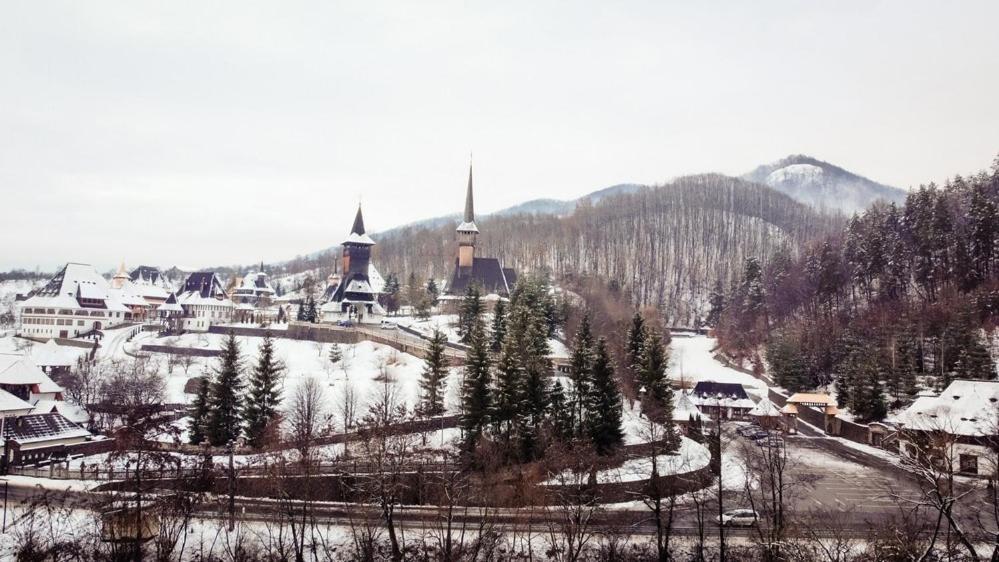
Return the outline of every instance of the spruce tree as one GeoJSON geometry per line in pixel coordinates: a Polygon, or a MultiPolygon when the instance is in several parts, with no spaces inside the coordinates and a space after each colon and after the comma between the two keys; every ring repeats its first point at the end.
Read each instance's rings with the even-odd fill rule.
{"type": "Polygon", "coordinates": [[[672,390],[666,378],[666,372],[668,365],[668,357],[663,344],[661,336],[655,329],[648,331],[643,347],[639,381],[646,391],[647,396],[654,400],[658,408],[666,408],[667,397],[672,398],[672,390]]]}
{"type": "Polygon", "coordinates": [[[496,365],[495,384],[493,395],[493,401],[492,420],[496,427],[496,431],[503,437],[508,442],[512,434],[514,423],[522,409],[522,397],[524,390],[524,374],[519,355],[518,342],[513,338],[509,338],[503,344],[500,356],[496,365]]]}
{"type": "Polygon", "coordinates": [[[573,422],[577,436],[582,436],[586,430],[585,425],[586,402],[589,390],[593,357],[593,338],[588,313],[584,313],[574,338],[572,352],[570,360],[570,380],[572,384],[572,402],[573,422]]]}
{"type": "Polygon", "coordinates": [[[449,363],[448,359],[445,353],[446,347],[446,335],[439,330],[435,329],[429,343],[425,360],[425,364],[420,382],[422,394],[419,410],[419,414],[430,417],[441,415],[444,411],[444,392],[449,363]]]}
{"type": "Polygon", "coordinates": [[[315,300],[310,296],[308,300],[307,321],[315,324],[319,320],[319,316],[317,306],[315,300]]]}
{"type": "Polygon", "coordinates": [[[464,437],[464,449],[466,453],[472,452],[488,421],[491,407],[490,380],[491,363],[489,345],[481,319],[477,319],[470,327],[468,334],[468,344],[462,393],[462,414],[461,425],[464,437]]]}
{"type": "Polygon", "coordinates": [[[462,342],[469,343],[471,334],[474,324],[480,321],[484,309],[478,284],[473,282],[468,285],[462,302],[459,309],[458,331],[462,342]]]}
{"type": "Polygon", "coordinates": [[[245,410],[246,434],[248,442],[255,448],[263,447],[271,436],[269,432],[274,430],[278,416],[278,409],[281,399],[279,387],[284,367],[274,356],[274,343],[271,333],[267,330],[258,352],[258,359],[250,378],[248,395],[245,410]]]}
{"type": "Polygon", "coordinates": [[[710,308],[706,320],[707,325],[714,327],[718,326],[725,308],[726,302],[721,280],[718,280],[710,294],[708,299],[710,308]]]}
{"type": "Polygon", "coordinates": [[[632,319],[631,325],[627,333],[626,353],[628,364],[627,366],[633,378],[637,379],[641,370],[640,366],[645,342],[647,336],[645,323],[643,318],[640,313],[636,311],[632,319]]]}
{"type": "Polygon", "coordinates": [[[189,423],[189,440],[192,445],[200,445],[208,436],[208,425],[211,412],[210,396],[211,382],[207,376],[202,376],[199,382],[197,395],[191,406],[191,419],[189,423]]]}
{"type": "Polygon", "coordinates": [[[623,443],[624,435],[622,425],[622,399],[614,375],[614,369],[608,354],[604,337],[597,341],[592,367],[591,385],[588,398],[589,422],[589,433],[595,448],[599,454],[606,455],[623,443]]]}
{"type": "Polygon", "coordinates": [[[549,417],[554,437],[559,440],[566,440],[572,438],[572,418],[564,388],[560,381],[557,380],[553,385],[550,397],[549,410],[549,417]]]}
{"type": "Polygon", "coordinates": [[[329,362],[334,369],[343,359],[343,352],[339,344],[333,343],[330,348],[328,353],[327,358],[329,362]]]}
{"type": "Polygon", "coordinates": [[[440,295],[440,291],[435,280],[432,277],[428,280],[426,290],[435,305],[440,295]]]}
{"type": "Polygon", "coordinates": [[[242,429],[241,424],[243,385],[241,370],[241,355],[235,335],[231,330],[223,345],[219,366],[215,372],[216,377],[211,392],[211,412],[209,416],[209,440],[213,446],[225,446],[229,441],[238,439],[242,429]]]}
{"type": "Polygon", "coordinates": [[[494,307],[491,334],[491,348],[493,352],[499,352],[503,344],[507,330],[507,321],[506,306],[504,300],[500,299],[494,307]]]}
{"type": "Polygon", "coordinates": [[[541,425],[548,407],[549,393],[547,385],[547,381],[553,370],[550,358],[550,354],[545,319],[529,308],[528,321],[523,339],[524,352],[522,354],[522,363],[524,367],[524,386],[522,399],[523,407],[523,418],[532,430],[532,434],[536,434],[541,425]]]}
{"type": "Polygon", "coordinates": [[[876,362],[870,357],[856,357],[853,366],[852,378],[854,382],[850,397],[850,409],[860,422],[878,421],[884,418],[887,412],[887,407],[882,390],[879,373],[876,362]]]}

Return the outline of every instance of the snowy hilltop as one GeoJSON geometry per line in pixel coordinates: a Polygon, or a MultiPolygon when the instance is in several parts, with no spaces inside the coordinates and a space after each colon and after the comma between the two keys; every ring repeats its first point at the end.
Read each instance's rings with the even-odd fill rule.
{"type": "Polygon", "coordinates": [[[760,166],[741,177],[748,180],[769,186],[799,201],[821,210],[840,211],[848,214],[864,210],[877,200],[901,203],[907,194],[904,190],[878,183],[833,165],[805,155],[792,155],[773,163],[760,166]]]}

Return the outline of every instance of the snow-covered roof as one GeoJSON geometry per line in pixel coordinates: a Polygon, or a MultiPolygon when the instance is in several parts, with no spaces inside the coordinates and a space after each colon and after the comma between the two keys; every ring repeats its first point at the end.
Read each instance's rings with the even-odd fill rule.
{"type": "Polygon", "coordinates": [[[954,380],[938,397],[920,397],[906,409],[895,416],[893,420],[907,429],[930,431],[942,431],[952,435],[969,436],[994,435],[999,427],[999,381],[954,380]]]}
{"type": "Polygon", "coordinates": [[[130,279],[126,277],[121,283],[120,288],[116,289],[112,288],[110,291],[112,295],[116,296],[121,303],[127,306],[148,306],[149,303],[141,293],[136,285],[132,283],[130,279]]]}
{"type": "Polygon", "coordinates": [[[39,393],[55,393],[62,392],[62,388],[53,381],[36,365],[27,357],[18,355],[6,354],[0,354],[0,384],[15,385],[38,385],[39,393]]]}
{"type": "Polygon", "coordinates": [[[673,408],[673,421],[688,421],[691,419],[700,419],[702,415],[700,411],[688,395],[682,391],[675,394],[675,400],[673,408]]]}
{"type": "Polygon", "coordinates": [[[242,278],[239,285],[235,291],[235,295],[273,295],[275,291],[269,284],[266,273],[260,272],[251,272],[242,278]]]}
{"type": "Polygon", "coordinates": [[[90,264],[69,263],[49,280],[45,286],[35,291],[32,296],[22,303],[22,307],[76,308],[80,306],[77,298],[103,301],[107,309],[113,311],[124,311],[128,310],[112,292],[109,284],[90,264]]]}
{"type": "Polygon", "coordinates": [[[822,393],[803,393],[799,392],[792,395],[787,399],[787,402],[799,404],[811,405],[815,404],[826,405],[836,405],[836,403],[830,395],[822,393]]]}
{"type": "Polygon", "coordinates": [[[31,413],[36,414],[58,413],[67,419],[78,424],[86,423],[90,418],[85,409],[77,405],[68,402],[46,399],[37,399],[34,403],[31,413]]]}
{"type": "Polygon", "coordinates": [[[475,223],[473,222],[461,222],[456,229],[456,231],[461,232],[474,232],[478,233],[479,231],[475,223]]]}
{"type": "Polygon", "coordinates": [[[780,409],[771,401],[767,398],[763,398],[757,403],[755,407],[748,412],[748,416],[759,417],[779,417],[781,413],[780,409]]]}
{"type": "Polygon", "coordinates": [[[232,307],[233,303],[230,299],[226,298],[221,299],[209,296],[208,297],[202,296],[200,292],[196,291],[188,291],[177,295],[177,300],[179,304],[188,306],[205,305],[210,305],[228,307],[232,307]]]}
{"type": "Polygon", "coordinates": [[[50,339],[44,344],[34,346],[31,352],[31,358],[35,365],[42,367],[62,367],[75,365],[79,355],[78,350],[74,351],[67,347],[59,346],[54,340],[50,339]]]}
{"type": "Polygon", "coordinates": [[[366,234],[351,233],[347,238],[343,240],[342,244],[373,245],[377,243],[372,239],[366,234]]]}
{"type": "Polygon", "coordinates": [[[31,410],[32,405],[4,390],[0,390],[0,412],[9,413],[9,412],[26,413],[31,410]]]}
{"type": "Polygon", "coordinates": [[[46,413],[44,414],[31,414],[19,417],[14,422],[6,424],[4,428],[4,437],[22,444],[32,443],[73,438],[82,438],[90,436],[89,432],[79,427],[58,413],[46,413]]]}
{"type": "Polygon", "coordinates": [[[383,292],[385,285],[385,281],[373,264],[369,262],[368,271],[368,280],[373,291],[379,293],[383,292]]]}
{"type": "Polygon", "coordinates": [[[178,304],[176,295],[171,293],[166,299],[163,304],[157,307],[157,311],[172,312],[182,312],[183,310],[180,304],[178,304]]]}

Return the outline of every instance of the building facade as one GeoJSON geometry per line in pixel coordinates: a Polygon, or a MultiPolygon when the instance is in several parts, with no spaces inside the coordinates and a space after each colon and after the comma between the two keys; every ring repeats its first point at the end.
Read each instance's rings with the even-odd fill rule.
{"type": "Polygon", "coordinates": [[[176,303],[181,307],[183,314],[182,329],[188,331],[207,331],[212,324],[227,324],[232,322],[234,309],[234,304],[224,289],[220,279],[214,272],[196,272],[189,275],[180,294],[176,295],[176,303]]]}
{"type": "Polygon", "coordinates": [[[110,285],[90,264],[68,263],[41,288],[30,293],[27,299],[20,302],[18,306],[20,325],[17,333],[21,336],[41,340],[53,338],[73,338],[91,334],[133,320],[133,310],[120,301],[119,292],[112,289],[110,285]]]}

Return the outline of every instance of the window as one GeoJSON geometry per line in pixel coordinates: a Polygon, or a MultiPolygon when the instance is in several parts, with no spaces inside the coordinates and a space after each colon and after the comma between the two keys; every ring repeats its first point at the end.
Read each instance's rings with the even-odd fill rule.
{"type": "Polygon", "coordinates": [[[976,455],[964,454],[960,454],[959,459],[959,469],[961,473],[972,474],[978,474],[978,458],[976,455]]]}

